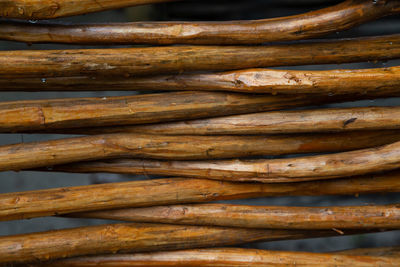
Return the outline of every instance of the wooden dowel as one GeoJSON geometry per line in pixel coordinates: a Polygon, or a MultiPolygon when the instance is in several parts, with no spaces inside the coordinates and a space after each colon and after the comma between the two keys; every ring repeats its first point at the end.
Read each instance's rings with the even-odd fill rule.
{"type": "Polygon", "coordinates": [[[149,123],[216,116],[248,113],[309,105],[316,102],[332,102],[346,98],[324,97],[308,97],[304,95],[284,96],[256,96],[236,93],[208,92],[178,92],[115,97],[79,98],[13,101],[0,103],[0,132],[4,133],[11,132],[25,132],[50,129],[77,128],[99,126],[149,123]]]}
{"type": "MultiPolygon", "coordinates": [[[[173,225],[141,224],[127,223],[85,227],[28,234],[0,237],[0,263],[16,263],[52,260],[70,257],[99,254],[131,252],[161,251],[208,247],[223,246],[259,241],[266,241],[298,239],[340,235],[333,230],[316,230],[312,231],[302,230],[268,230],[233,228],[184,226],[173,225]]],[[[360,231],[348,230],[343,234],[358,234],[374,231],[360,231]]]]}
{"type": "Polygon", "coordinates": [[[354,132],[331,134],[314,134],[274,136],[173,136],[130,134],[113,134],[71,138],[47,141],[0,146],[0,171],[14,170],[14,171],[31,168],[36,168],[83,161],[116,158],[139,158],[178,160],[226,159],[230,158],[256,156],[277,155],[303,153],[332,152],[340,152],[378,146],[400,141],[400,131],[389,131],[354,132]]]}
{"type": "Polygon", "coordinates": [[[61,0],[56,1],[46,0],[15,0],[11,1],[5,0],[0,0],[0,17],[23,19],[27,20],[50,19],[60,17],[70,16],[102,11],[133,6],[148,4],[168,2],[173,0],[115,0],[111,1],[107,0],[96,0],[95,2],[91,0],[81,0],[77,1],[61,0]]]}
{"type": "Polygon", "coordinates": [[[371,60],[386,60],[400,58],[400,35],[389,35],[384,36],[354,39],[306,42],[294,44],[287,44],[256,46],[175,46],[109,49],[55,50],[0,51],[0,78],[35,78],[44,79],[51,77],[94,76],[120,78],[138,75],[159,75],[165,73],[181,73],[187,71],[201,71],[226,70],[276,66],[299,65],[360,62],[371,60]]]}
{"type": "Polygon", "coordinates": [[[400,229],[400,205],[382,205],[315,207],[260,206],[233,205],[225,204],[198,204],[194,205],[153,206],[153,207],[98,211],[83,213],[68,214],[67,217],[109,219],[116,220],[149,223],[159,223],[191,225],[197,225],[252,228],[267,229],[301,229],[305,230],[326,229],[372,229],[376,228],[395,229],[400,229]]]}
{"type": "Polygon", "coordinates": [[[302,133],[329,132],[341,132],[359,130],[369,130],[396,129],[400,129],[400,107],[354,107],[350,108],[329,108],[309,110],[281,111],[277,111],[228,116],[204,119],[144,125],[78,129],[74,129],[69,133],[88,134],[113,133],[123,132],[151,134],[174,135],[252,135],[275,134],[302,133]]]}
{"type": "MultiPolygon", "coordinates": [[[[0,39],[26,42],[90,44],[130,44],[135,43],[146,44],[258,44],[267,42],[296,40],[312,38],[348,29],[363,23],[400,12],[400,5],[398,1],[387,1],[383,3],[366,0],[361,1],[349,0],[340,4],[319,10],[298,15],[278,18],[243,21],[209,22],[146,22],[99,24],[79,24],[67,25],[52,23],[33,23],[1,22],[0,27],[0,39]]],[[[10,10],[3,11],[0,15],[12,18],[36,19],[51,18],[81,13],[86,13],[119,7],[146,3],[167,2],[162,0],[154,1],[137,1],[130,0],[109,2],[101,0],[102,8],[97,5],[87,3],[87,0],[74,5],[62,0],[59,8],[52,13],[36,12],[28,10],[22,14],[14,11],[24,10],[24,6],[18,1],[14,3],[15,7],[10,13],[10,10]]]]}
{"type": "Polygon", "coordinates": [[[378,193],[400,192],[400,172],[395,171],[390,173],[372,175],[343,179],[295,183],[262,184],[258,183],[233,183],[220,181],[176,178],[170,179],[160,179],[148,181],[138,181],[63,188],[0,194],[0,221],[23,219],[64,214],[68,213],[122,208],[191,203],[228,199],[240,199],[262,197],[287,196],[351,195],[378,193]]]}
{"type": "Polygon", "coordinates": [[[349,94],[353,93],[378,95],[387,94],[400,95],[400,67],[392,67],[390,68],[333,70],[321,71],[280,70],[268,69],[252,69],[213,73],[170,75],[166,75],[146,77],[132,77],[115,79],[107,77],[48,77],[45,82],[38,78],[0,79],[0,91],[90,91],[101,90],[130,91],[134,90],[143,91],[153,90],[164,91],[182,90],[205,91],[229,91],[247,93],[293,94],[297,93],[304,94],[312,93],[325,94],[349,94]]]}
{"type": "Polygon", "coordinates": [[[268,183],[295,182],[337,178],[392,170],[400,167],[400,142],[396,142],[391,144],[379,147],[332,154],[293,158],[246,160],[216,160],[194,161],[168,161],[127,159],[104,161],[87,162],[55,166],[54,170],[69,172],[103,172],[133,174],[139,174],[175,176],[233,181],[240,182],[259,182],[268,183]]]}
{"type": "Polygon", "coordinates": [[[344,255],[337,253],[319,253],[299,252],[273,251],[252,249],[230,248],[209,248],[205,249],[199,249],[163,252],[124,254],[72,258],[41,265],[39,266],[52,266],[55,264],[61,267],[67,267],[104,266],[108,267],[117,266],[141,266],[145,267],[152,266],[182,266],[189,267],[206,266],[210,267],[233,266],[327,266],[354,266],[365,267],[369,266],[373,267],[378,266],[398,266],[400,263],[400,258],[396,257],[357,255],[344,255]]]}

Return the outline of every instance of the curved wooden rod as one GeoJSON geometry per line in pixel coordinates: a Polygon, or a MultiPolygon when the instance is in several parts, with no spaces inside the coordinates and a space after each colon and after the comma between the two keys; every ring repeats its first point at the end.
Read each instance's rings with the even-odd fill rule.
{"type": "Polygon", "coordinates": [[[325,180],[308,182],[264,184],[258,183],[235,183],[223,181],[178,178],[166,179],[158,179],[146,181],[137,181],[51,189],[12,193],[0,194],[0,221],[5,221],[59,215],[77,212],[84,212],[100,210],[119,209],[133,207],[143,207],[204,202],[219,200],[283,196],[312,196],[335,195],[352,195],[381,193],[400,192],[400,171],[394,171],[389,173],[361,176],[352,178],[325,180]]]}
{"type": "MultiPolygon", "coordinates": [[[[259,241],[267,241],[297,239],[311,238],[329,236],[336,236],[340,234],[332,230],[269,230],[234,228],[208,227],[149,224],[142,224],[126,223],[84,227],[27,234],[0,237],[0,264],[34,262],[59,259],[78,256],[134,251],[136,252],[161,251],[233,245],[259,241]]],[[[363,231],[357,230],[344,231],[344,234],[356,234],[383,231],[381,230],[363,231]]]]}
{"type": "Polygon", "coordinates": [[[0,0],[0,17],[12,18],[30,20],[50,19],[69,16],[85,14],[89,13],[121,8],[140,5],[149,4],[160,3],[173,1],[175,0],[95,0],[97,1],[89,0],[60,0],[56,1],[46,0],[11,0],[13,1],[5,0],[0,0]]]}
{"type": "Polygon", "coordinates": [[[125,159],[119,160],[76,163],[60,166],[56,166],[54,169],[69,172],[104,172],[134,174],[146,174],[176,176],[247,182],[254,181],[266,183],[295,182],[314,180],[338,178],[371,173],[396,169],[400,167],[400,141],[395,143],[374,148],[331,154],[293,158],[271,159],[247,160],[218,160],[196,161],[166,161],[125,159]]]}
{"type": "Polygon", "coordinates": [[[274,251],[252,249],[232,248],[210,248],[205,249],[199,249],[164,252],[142,253],[129,254],[107,255],[87,257],[80,257],[69,259],[61,260],[48,264],[44,263],[39,266],[53,266],[52,264],[62,267],[81,267],[104,266],[108,267],[127,266],[143,267],[154,266],[178,266],[192,267],[203,266],[213,267],[228,266],[236,267],[245,266],[339,266],[371,267],[378,266],[398,266],[400,263],[400,258],[394,257],[354,254],[353,250],[345,251],[349,254],[333,253],[320,253],[298,252],[274,251]]]}
{"type": "Polygon", "coordinates": [[[167,136],[132,134],[116,134],[71,138],[30,143],[26,143],[4,146],[0,146],[0,171],[15,170],[43,167],[82,161],[116,158],[138,158],[180,160],[193,160],[230,158],[303,153],[334,152],[339,152],[378,146],[400,141],[400,131],[374,131],[370,132],[355,132],[335,134],[322,134],[279,136],[167,136]]]}
{"type": "Polygon", "coordinates": [[[323,207],[298,207],[276,206],[254,206],[219,204],[197,204],[192,205],[154,206],[155,207],[99,211],[84,213],[67,214],[68,217],[85,218],[95,218],[137,222],[150,223],[158,223],[231,227],[255,228],[264,229],[301,229],[305,230],[326,229],[372,229],[376,228],[395,229],[400,229],[400,205],[341,206],[323,207]]]}
{"type": "Polygon", "coordinates": [[[374,94],[378,93],[395,94],[400,94],[400,67],[392,67],[390,68],[364,69],[345,69],[322,71],[310,71],[263,69],[252,69],[213,73],[170,75],[166,75],[147,77],[136,77],[117,79],[97,77],[59,77],[47,78],[45,82],[40,79],[25,78],[13,79],[0,79],[0,91],[88,91],[101,90],[130,91],[134,90],[141,91],[155,90],[162,91],[187,90],[200,91],[229,91],[246,93],[299,94],[317,93],[322,94],[374,94]]]}
{"type": "Polygon", "coordinates": [[[246,114],[194,120],[142,125],[73,129],[65,132],[80,134],[120,133],[133,133],[175,135],[250,135],[277,134],[300,133],[333,132],[340,132],[365,130],[400,129],[400,107],[357,107],[355,108],[329,108],[309,110],[301,110],[289,111],[285,110],[246,114]]]}
{"type": "Polygon", "coordinates": [[[249,113],[294,107],[305,106],[315,103],[325,103],[349,99],[355,99],[355,97],[339,96],[335,97],[321,96],[308,97],[304,95],[282,96],[258,96],[234,93],[212,92],[178,92],[111,97],[73,98],[0,102],[0,132],[4,133],[27,132],[62,129],[88,127],[151,123],[166,121],[183,120],[237,114],[249,113]]]}
{"type": "Polygon", "coordinates": [[[360,62],[371,60],[386,60],[400,58],[400,35],[389,35],[385,36],[339,40],[312,41],[293,44],[284,44],[257,46],[170,46],[137,48],[46,50],[0,51],[0,78],[37,78],[44,82],[49,77],[64,77],[83,76],[123,78],[139,75],[158,75],[168,73],[180,73],[188,71],[214,71],[277,66],[300,65],[360,62]]]}
{"type": "MultiPolygon", "coordinates": [[[[70,25],[51,23],[40,23],[4,22],[0,23],[0,39],[19,41],[30,43],[59,43],[104,45],[105,44],[258,44],[267,42],[296,40],[313,38],[348,29],[363,23],[400,12],[400,3],[395,0],[387,0],[383,2],[367,0],[347,0],[335,6],[299,15],[278,18],[243,21],[209,22],[141,22],[127,23],[70,25]]],[[[13,18],[34,19],[50,18],[74,14],[72,10],[77,14],[80,8],[82,13],[96,12],[95,8],[100,9],[97,4],[88,6],[93,8],[86,9],[85,2],[79,4],[63,0],[57,6],[70,4],[75,9],[62,13],[64,7],[54,10],[54,14],[42,15],[29,10],[23,14],[6,10],[2,14],[13,18]]],[[[103,10],[117,7],[126,6],[135,1],[130,0],[120,1],[112,1],[100,0],[103,10]]],[[[12,10],[24,11],[22,6],[12,10]]],[[[147,2],[166,2],[161,0],[152,1],[147,2]]],[[[16,1],[16,6],[21,1],[16,1]]]]}

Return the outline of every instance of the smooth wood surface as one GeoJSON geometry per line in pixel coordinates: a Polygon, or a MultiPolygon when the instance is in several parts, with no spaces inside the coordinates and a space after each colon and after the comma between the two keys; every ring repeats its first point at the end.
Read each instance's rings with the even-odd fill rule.
{"type": "Polygon", "coordinates": [[[225,159],[229,158],[304,153],[331,152],[340,152],[378,146],[400,141],[400,131],[372,131],[370,132],[354,132],[334,134],[279,135],[273,136],[165,136],[161,135],[121,134],[98,135],[83,137],[70,138],[47,141],[0,146],[0,171],[15,170],[43,167],[82,161],[121,158],[183,160],[225,159]]]}
{"type": "Polygon", "coordinates": [[[230,248],[213,248],[211,249],[200,249],[165,252],[142,253],[132,254],[109,255],[89,257],[81,257],[57,261],[53,263],[46,264],[43,266],[53,266],[52,264],[62,267],[89,266],[105,266],[109,267],[114,266],[187,266],[210,266],[214,267],[239,266],[339,266],[357,266],[361,267],[374,266],[398,266],[400,263],[400,258],[395,257],[356,255],[347,255],[327,253],[294,252],[284,251],[273,251],[252,249],[230,248]]]}
{"type": "Polygon", "coordinates": [[[98,211],[85,213],[77,213],[68,215],[68,216],[80,218],[96,218],[149,223],[164,223],[190,225],[198,225],[268,229],[302,229],[306,230],[325,229],[372,229],[376,228],[393,229],[400,229],[400,205],[377,205],[353,206],[309,207],[265,206],[255,206],[220,204],[196,204],[194,205],[155,206],[153,207],[98,211]]]}
{"type": "MultiPolygon", "coordinates": [[[[0,237],[0,263],[15,263],[44,261],[77,256],[113,253],[176,250],[183,249],[209,247],[249,243],[247,242],[281,240],[311,238],[327,236],[336,236],[340,234],[332,230],[317,230],[313,231],[301,230],[268,230],[232,228],[188,226],[126,223],[128,224],[114,224],[76,228],[11,236],[0,237]]],[[[363,231],[349,231],[344,231],[344,234],[359,234],[363,231]]]]}
{"type": "Polygon", "coordinates": [[[315,101],[332,102],[342,99],[341,97],[309,97],[297,95],[289,97],[281,96],[262,96],[232,93],[212,92],[179,92],[113,97],[48,99],[40,100],[28,100],[0,102],[0,132],[4,133],[25,132],[44,130],[103,126],[150,123],[187,119],[201,118],[226,115],[248,113],[309,105],[315,101]]]}
{"type": "Polygon", "coordinates": [[[358,130],[374,130],[391,129],[395,130],[400,128],[400,107],[396,106],[392,107],[363,107],[341,108],[326,108],[312,109],[288,111],[286,110],[237,115],[194,120],[144,125],[81,129],[75,129],[70,133],[87,134],[111,133],[124,132],[151,134],[176,135],[252,135],[275,134],[302,133],[329,132],[342,132],[358,130]]]}
{"type": "MultiPolygon", "coordinates": [[[[296,40],[312,38],[348,29],[363,23],[377,19],[384,16],[400,13],[400,5],[398,1],[392,0],[383,2],[366,0],[347,0],[335,6],[299,15],[278,18],[243,21],[209,22],[146,22],[99,24],[83,24],[67,25],[51,23],[35,24],[29,23],[1,22],[0,27],[0,39],[19,41],[30,43],[43,42],[86,44],[130,44],[135,43],[146,44],[258,44],[267,42],[296,40]]],[[[0,15],[8,17],[35,19],[51,18],[81,13],[86,13],[131,5],[161,2],[168,2],[164,0],[152,1],[124,0],[113,1],[101,0],[96,4],[86,1],[58,1],[58,9],[54,10],[54,13],[36,12],[29,10],[24,10],[24,4],[20,0],[13,3],[16,7],[4,10],[0,15]]]]}
{"type": "Polygon", "coordinates": [[[322,94],[369,94],[378,96],[384,94],[400,94],[400,67],[390,67],[388,68],[364,69],[348,69],[301,71],[303,70],[280,70],[259,68],[224,72],[171,75],[164,75],[145,77],[111,78],[113,77],[48,77],[45,82],[38,78],[0,79],[0,91],[90,91],[101,90],[130,91],[134,90],[141,91],[155,90],[162,91],[184,90],[203,91],[229,91],[246,93],[299,94],[317,93],[322,94]]]}
{"type": "Polygon", "coordinates": [[[400,58],[400,35],[389,35],[384,36],[353,39],[312,41],[293,44],[286,44],[255,46],[172,46],[133,48],[105,49],[39,50],[7,51],[0,51],[0,78],[32,78],[45,79],[49,77],[62,77],[85,76],[122,78],[139,75],[159,75],[165,73],[182,73],[188,71],[206,71],[227,70],[262,67],[296,65],[333,64],[393,59],[400,58]]]}
{"type": "Polygon", "coordinates": [[[56,170],[70,172],[103,172],[133,174],[161,175],[211,179],[235,181],[240,182],[257,182],[270,183],[293,182],[307,181],[352,176],[391,170],[399,168],[400,152],[400,141],[395,143],[373,148],[323,155],[309,156],[293,158],[245,160],[215,160],[193,161],[170,161],[126,159],[116,160],[75,163],[55,167],[56,170]]]}
{"type": "Polygon", "coordinates": [[[168,2],[173,0],[98,0],[94,1],[90,0],[59,0],[55,1],[47,0],[0,0],[0,17],[23,19],[27,20],[50,19],[60,17],[70,16],[102,11],[133,6],[148,4],[168,2]]]}
{"type": "Polygon", "coordinates": [[[394,172],[341,179],[295,183],[280,183],[272,184],[250,183],[236,183],[208,180],[176,178],[168,179],[159,179],[147,181],[140,181],[72,187],[0,194],[0,221],[23,219],[64,214],[68,213],[101,210],[135,207],[146,207],[150,206],[204,202],[227,199],[240,199],[262,197],[287,196],[310,196],[333,195],[353,195],[379,193],[400,192],[400,172],[394,172]]]}

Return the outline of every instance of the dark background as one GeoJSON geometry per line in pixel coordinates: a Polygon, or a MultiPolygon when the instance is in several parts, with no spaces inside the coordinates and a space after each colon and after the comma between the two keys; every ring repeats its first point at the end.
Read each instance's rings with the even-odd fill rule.
{"type": "MultiPolygon", "coordinates": [[[[156,20],[221,20],[269,18],[297,14],[335,4],[341,1],[305,0],[265,0],[231,1],[225,0],[203,1],[198,0],[143,6],[60,19],[60,21],[79,22],[114,22],[156,20]]],[[[104,174],[75,174],[53,173],[19,172],[2,172],[0,176],[0,193],[12,192],[70,186],[84,185],[109,182],[126,181],[150,178],[141,176],[104,174]]],[[[400,244],[400,235],[399,230],[385,233],[316,239],[260,243],[245,245],[248,247],[281,250],[330,251],[361,247],[391,246],[400,244]]],[[[253,199],[228,202],[233,203],[261,205],[276,205],[311,206],[379,204],[399,203],[400,194],[388,194],[386,195],[375,195],[340,197],[286,197],[253,199]]],[[[111,221],[97,220],[57,218],[39,218],[30,220],[5,222],[0,222],[0,235],[9,235],[106,223],[111,221]]],[[[400,33],[400,16],[393,16],[359,26],[351,30],[330,35],[325,38],[339,38],[400,33]]],[[[31,93],[15,92],[0,92],[0,101],[53,98],[128,95],[137,92],[35,92],[31,93]]],[[[372,68],[399,65],[400,60],[384,62],[371,62],[351,64],[286,67],[283,69],[316,69],[351,68],[372,68]]],[[[53,139],[65,137],[61,135],[42,135],[0,134],[0,145],[41,140],[53,139]]],[[[44,45],[31,45],[0,41],[0,50],[89,48],[89,46],[44,45]]],[[[400,103],[398,98],[371,100],[331,105],[328,107],[374,106],[383,105],[396,105],[400,103]]]]}

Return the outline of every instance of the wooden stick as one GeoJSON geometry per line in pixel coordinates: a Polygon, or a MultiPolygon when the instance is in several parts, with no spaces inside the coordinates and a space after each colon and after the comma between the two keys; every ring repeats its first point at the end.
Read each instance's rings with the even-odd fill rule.
{"type": "Polygon", "coordinates": [[[234,183],[219,181],[177,178],[169,179],[160,179],[148,181],[141,181],[62,188],[12,193],[0,194],[0,221],[23,219],[64,214],[68,213],[122,208],[192,203],[228,199],[240,199],[262,197],[285,196],[309,196],[332,195],[352,195],[378,193],[400,192],[400,172],[396,171],[389,173],[372,175],[343,179],[295,183],[262,184],[258,183],[234,183]]]}
{"type": "MultiPolygon", "coordinates": [[[[173,250],[231,245],[259,241],[268,241],[310,238],[340,235],[332,230],[309,231],[305,230],[268,230],[233,228],[207,227],[143,224],[130,224],[116,224],[84,227],[21,235],[0,237],[0,263],[17,263],[50,260],[86,255],[103,254],[121,252],[137,252],[173,250]]],[[[367,232],[349,230],[344,234],[358,234],[367,232]]]]}
{"type": "Polygon", "coordinates": [[[399,168],[400,154],[400,142],[396,142],[391,144],[379,147],[332,154],[293,158],[248,160],[218,160],[196,161],[172,161],[140,160],[128,159],[70,164],[57,166],[53,169],[60,171],[71,172],[109,172],[114,173],[159,175],[189,177],[232,181],[241,182],[259,182],[268,183],[295,182],[327,179],[372,173],[376,172],[393,170],[399,168]]]}
{"type": "Polygon", "coordinates": [[[145,267],[152,266],[183,266],[187,267],[194,266],[207,266],[211,267],[218,266],[300,266],[357,266],[361,267],[374,266],[398,266],[400,263],[400,258],[396,257],[353,255],[345,255],[333,253],[288,252],[282,251],[273,251],[252,249],[230,248],[208,248],[206,249],[199,249],[165,252],[159,252],[128,254],[108,255],[87,257],[83,257],[61,260],[39,266],[53,266],[53,264],[62,267],[107,266],[105,267],[118,266],[141,266],[145,267]]]}
{"type": "Polygon", "coordinates": [[[329,108],[309,110],[281,111],[267,112],[228,116],[213,118],[145,125],[76,129],[67,132],[71,133],[84,134],[119,133],[117,132],[171,135],[254,135],[277,134],[300,133],[331,132],[342,132],[358,130],[369,130],[396,129],[400,129],[400,107],[354,107],[352,108],[329,108]]]}
{"type": "Polygon", "coordinates": [[[35,78],[44,79],[50,77],[94,76],[120,78],[139,75],[157,75],[165,73],[181,73],[187,71],[205,71],[239,69],[259,67],[318,64],[361,62],[369,60],[384,60],[400,58],[400,35],[389,35],[385,36],[343,40],[304,42],[306,43],[256,46],[174,46],[135,48],[67,50],[44,50],[0,51],[0,78],[35,78]]]}
{"type": "Polygon", "coordinates": [[[152,90],[165,91],[177,90],[210,91],[230,91],[248,93],[296,94],[294,93],[306,94],[310,93],[329,94],[399,94],[400,80],[400,67],[390,67],[392,68],[331,70],[323,71],[310,71],[263,69],[252,69],[213,73],[170,75],[166,75],[147,77],[133,77],[112,79],[112,77],[48,77],[45,82],[38,78],[0,79],[0,91],[87,91],[102,90],[129,91],[133,90],[144,91],[152,90]]]}
{"type": "MultiPolygon", "coordinates": [[[[293,16],[277,18],[244,21],[208,22],[149,22],[98,24],[78,24],[68,25],[52,23],[35,24],[10,22],[1,22],[0,27],[0,39],[26,42],[31,43],[40,42],[86,44],[130,44],[134,43],[145,44],[256,44],[268,42],[308,39],[348,29],[363,23],[400,12],[400,4],[396,1],[375,2],[367,0],[360,1],[348,0],[340,4],[328,8],[293,16]]],[[[16,6],[12,11],[8,10],[3,11],[1,15],[14,18],[35,19],[51,18],[93,12],[113,8],[146,3],[167,2],[162,0],[154,1],[113,1],[112,3],[102,0],[100,6],[86,3],[87,1],[77,4],[73,2],[61,1],[59,9],[52,12],[34,12],[29,10],[21,14],[15,11],[25,10],[22,3],[12,3],[16,6]]]]}
{"type": "Polygon", "coordinates": [[[255,96],[235,93],[201,92],[182,92],[140,95],[116,97],[90,98],[74,98],[18,101],[4,102],[0,103],[0,132],[4,133],[11,132],[25,132],[49,129],[58,129],[100,126],[149,123],[216,116],[248,113],[309,105],[316,102],[333,102],[347,97],[308,97],[299,95],[290,97],[278,96],[255,96]]]}
{"type": "Polygon", "coordinates": [[[5,0],[0,0],[0,17],[23,19],[29,20],[50,19],[60,17],[70,16],[102,11],[133,6],[148,4],[168,2],[173,0],[116,0],[112,1],[106,0],[96,0],[96,2],[89,0],[70,1],[66,0],[59,0],[56,2],[48,0],[31,0],[27,1],[21,0],[15,0],[11,1],[5,0]]]}
{"type": "Polygon", "coordinates": [[[159,223],[192,225],[253,228],[266,229],[301,229],[305,230],[328,229],[373,229],[377,228],[394,229],[400,229],[400,205],[341,206],[323,207],[252,206],[240,205],[218,204],[197,204],[192,205],[154,206],[152,207],[97,211],[85,213],[76,213],[67,215],[68,217],[105,219],[149,223],[159,223]]]}
{"type": "Polygon", "coordinates": [[[334,134],[291,135],[283,136],[173,136],[130,134],[114,134],[72,138],[47,141],[0,146],[0,171],[14,170],[14,171],[31,168],[36,168],[83,161],[116,158],[140,158],[177,160],[212,159],[273,155],[326,152],[339,152],[378,146],[400,141],[400,131],[373,131],[371,132],[354,132],[334,134]]]}

